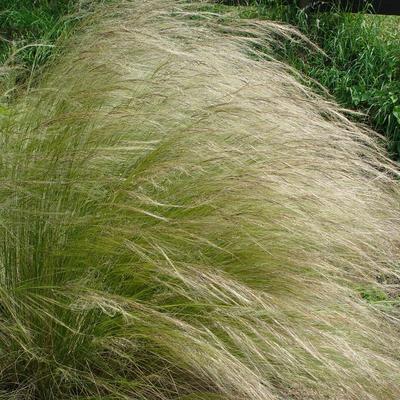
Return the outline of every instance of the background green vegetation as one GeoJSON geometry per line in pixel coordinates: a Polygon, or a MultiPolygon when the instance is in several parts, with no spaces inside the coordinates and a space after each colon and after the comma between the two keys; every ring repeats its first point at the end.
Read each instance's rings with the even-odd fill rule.
{"type": "MultiPolygon", "coordinates": [[[[3,63],[15,44],[23,42],[27,44],[36,43],[45,43],[52,42],[60,33],[63,27],[63,20],[65,16],[71,12],[72,5],[77,2],[73,0],[67,1],[61,1],[41,0],[37,1],[21,0],[0,0],[1,9],[0,18],[0,23],[2,39],[0,56],[3,63]]],[[[31,57],[35,52],[35,48],[28,53],[31,57]]]]}
{"type": "Polygon", "coordinates": [[[68,35],[79,20],[89,13],[94,3],[93,0],[0,0],[0,76],[2,80],[2,89],[12,88],[16,85],[29,84],[34,75],[35,71],[46,63],[53,52],[56,42],[62,37],[68,35]]]}
{"type": "Polygon", "coordinates": [[[73,0],[66,1],[42,0],[37,1],[27,0],[0,0],[0,32],[1,36],[0,49],[0,61],[3,65],[7,62],[11,66],[18,67],[20,72],[19,77],[21,79],[35,67],[44,64],[51,52],[51,47],[59,36],[66,30],[70,20],[68,16],[77,2],[73,0]]]}

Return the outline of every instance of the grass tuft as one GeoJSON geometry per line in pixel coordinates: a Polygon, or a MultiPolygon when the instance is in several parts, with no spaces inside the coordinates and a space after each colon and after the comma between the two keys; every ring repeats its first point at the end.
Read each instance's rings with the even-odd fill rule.
{"type": "Polygon", "coordinates": [[[294,33],[271,21],[234,21],[197,10],[200,4],[162,0],[135,1],[100,8],[90,24],[85,24],[32,90],[1,114],[0,203],[0,398],[29,400],[98,399],[255,399],[399,399],[400,357],[396,320],[361,297],[358,287],[387,289],[375,277],[384,276],[393,283],[398,279],[399,173],[377,142],[376,135],[349,122],[335,106],[304,87],[292,76],[288,67],[256,51],[294,33]]]}

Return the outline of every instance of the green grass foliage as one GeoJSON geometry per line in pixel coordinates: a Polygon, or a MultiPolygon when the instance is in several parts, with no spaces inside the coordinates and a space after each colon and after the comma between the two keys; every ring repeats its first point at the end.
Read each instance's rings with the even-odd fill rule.
{"type": "Polygon", "coordinates": [[[367,287],[378,293],[387,289],[384,281],[398,281],[399,184],[397,167],[388,159],[373,134],[350,123],[337,108],[299,83],[284,64],[266,58],[254,48],[277,45],[275,40],[293,33],[273,22],[229,21],[197,10],[196,4],[164,0],[137,0],[102,9],[66,45],[35,86],[1,113],[0,199],[0,398],[6,400],[127,399],[150,400],[278,400],[285,399],[396,400],[400,397],[400,353],[397,318],[364,299],[358,288],[367,287]]]}
{"type": "Polygon", "coordinates": [[[66,0],[61,1],[51,0],[0,0],[0,75],[2,86],[2,91],[8,90],[12,91],[15,85],[30,84],[41,68],[49,61],[60,38],[66,38],[81,19],[93,10],[93,4],[100,1],[66,0]]]}

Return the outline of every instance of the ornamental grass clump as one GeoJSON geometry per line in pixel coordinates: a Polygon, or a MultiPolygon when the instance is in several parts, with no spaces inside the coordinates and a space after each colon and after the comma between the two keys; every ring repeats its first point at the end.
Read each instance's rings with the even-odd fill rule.
{"type": "Polygon", "coordinates": [[[132,1],[104,8],[86,24],[30,92],[1,117],[0,256],[0,399],[65,399],[220,400],[313,399],[398,399],[400,395],[400,349],[395,315],[365,301],[357,289],[362,286],[384,291],[386,281],[397,282],[399,215],[398,171],[379,147],[372,133],[350,123],[334,105],[327,103],[297,82],[287,67],[258,53],[258,48],[295,32],[274,23],[249,21],[224,23],[211,14],[196,12],[196,4],[164,0],[132,1]]]}

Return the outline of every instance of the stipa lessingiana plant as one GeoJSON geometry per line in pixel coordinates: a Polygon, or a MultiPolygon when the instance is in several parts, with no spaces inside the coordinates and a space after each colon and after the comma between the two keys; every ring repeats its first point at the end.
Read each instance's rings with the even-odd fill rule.
{"type": "Polygon", "coordinates": [[[285,66],[259,56],[254,48],[263,44],[258,37],[274,38],[293,33],[273,23],[245,22],[218,26],[212,14],[196,14],[195,5],[163,0],[125,2],[104,10],[82,31],[33,91],[2,118],[1,150],[0,345],[0,398],[11,399],[396,399],[400,396],[399,351],[395,319],[363,300],[358,287],[378,287],[377,278],[396,280],[398,251],[398,172],[375,143],[373,136],[348,122],[334,106],[313,95],[293,79],[285,66]]]}

